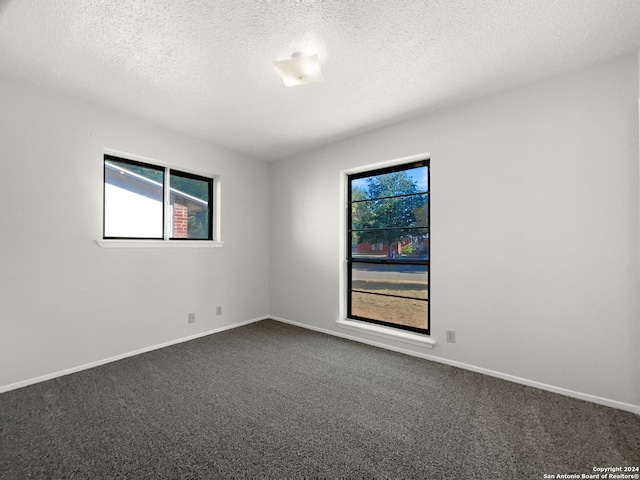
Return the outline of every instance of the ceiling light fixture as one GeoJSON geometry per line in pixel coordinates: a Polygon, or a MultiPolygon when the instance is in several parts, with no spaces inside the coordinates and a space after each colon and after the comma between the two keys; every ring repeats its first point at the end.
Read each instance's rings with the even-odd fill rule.
{"type": "Polygon", "coordinates": [[[324,81],[321,71],[317,54],[305,56],[298,52],[293,54],[290,59],[273,62],[279,74],[283,81],[285,86],[292,86],[301,85],[324,81]]]}

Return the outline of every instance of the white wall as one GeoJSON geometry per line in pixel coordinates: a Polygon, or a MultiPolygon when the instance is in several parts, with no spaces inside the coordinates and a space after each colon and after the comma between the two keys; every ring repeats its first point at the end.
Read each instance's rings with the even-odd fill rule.
{"type": "Polygon", "coordinates": [[[270,313],[279,318],[392,346],[539,384],[634,410],[640,403],[640,333],[638,119],[638,59],[635,55],[398,124],[271,164],[270,313]],[[432,336],[439,344],[431,350],[340,329],[335,323],[339,318],[339,244],[344,241],[339,220],[341,170],[421,153],[431,152],[431,308],[432,336]],[[445,330],[456,330],[457,343],[445,344],[445,330]]]}
{"type": "Polygon", "coordinates": [[[267,315],[268,305],[268,165],[218,148],[204,142],[134,121],[83,102],[2,80],[0,91],[0,389],[30,379],[267,315]],[[204,249],[102,249],[94,242],[102,236],[103,149],[107,148],[123,151],[191,169],[221,175],[223,247],[204,249]],[[187,324],[188,312],[197,312],[196,324],[187,324]],[[223,316],[215,316],[215,306],[223,306],[223,316]]]}

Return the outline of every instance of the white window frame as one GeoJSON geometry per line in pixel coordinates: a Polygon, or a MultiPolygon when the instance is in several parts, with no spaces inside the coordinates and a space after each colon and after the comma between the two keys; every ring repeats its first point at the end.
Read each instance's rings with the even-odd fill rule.
{"type": "Polygon", "coordinates": [[[340,222],[339,233],[339,285],[340,297],[338,318],[335,323],[339,328],[416,346],[431,349],[436,345],[436,341],[432,338],[433,330],[430,335],[421,334],[386,326],[373,324],[347,318],[347,290],[348,267],[346,251],[347,246],[345,241],[347,230],[347,222],[346,207],[348,195],[349,175],[413,162],[432,157],[429,152],[414,155],[362,166],[344,170],[340,172],[340,196],[338,221],[340,222]]]}

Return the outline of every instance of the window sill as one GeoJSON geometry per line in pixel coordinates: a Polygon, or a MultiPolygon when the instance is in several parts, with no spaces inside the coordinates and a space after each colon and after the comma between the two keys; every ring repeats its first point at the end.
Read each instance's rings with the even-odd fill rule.
{"type": "Polygon", "coordinates": [[[102,248],[218,248],[223,246],[224,242],[208,241],[201,241],[195,240],[191,241],[185,240],[172,241],[164,240],[96,240],[96,243],[102,248]]]}
{"type": "Polygon", "coordinates": [[[339,327],[388,339],[399,341],[413,345],[431,349],[436,345],[436,341],[426,336],[406,331],[393,329],[393,328],[370,324],[348,319],[336,321],[339,327]]]}

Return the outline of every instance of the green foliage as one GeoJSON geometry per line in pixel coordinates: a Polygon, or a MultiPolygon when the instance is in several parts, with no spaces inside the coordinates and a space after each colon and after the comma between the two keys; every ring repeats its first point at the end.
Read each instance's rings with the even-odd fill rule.
{"type": "MultiPolygon", "coordinates": [[[[352,188],[352,229],[367,229],[363,231],[354,232],[352,243],[356,244],[364,242],[389,244],[389,255],[393,243],[409,237],[407,230],[395,229],[388,229],[392,227],[417,227],[426,225],[427,199],[426,195],[419,195],[420,191],[417,185],[406,172],[400,171],[371,177],[367,179],[367,190],[356,186],[352,188]]],[[[415,239],[415,231],[408,231],[413,234],[411,238],[415,239]]]]}
{"type": "Polygon", "coordinates": [[[208,238],[208,210],[201,210],[203,211],[196,212],[188,217],[188,234],[189,238],[208,238]]]}
{"type": "Polygon", "coordinates": [[[126,170],[137,174],[141,176],[150,180],[155,181],[159,183],[163,183],[164,174],[163,170],[160,170],[126,162],[120,162],[113,160],[109,162],[121,167],[126,170]]]}
{"type": "Polygon", "coordinates": [[[188,194],[204,201],[208,201],[208,194],[209,190],[207,182],[200,180],[182,177],[175,175],[171,175],[171,188],[188,194]]]}
{"type": "MultiPolygon", "coordinates": [[[[365,223],[365,219],[369,212],[365,202],[360,202],[356,203],[352,203],[352,208],[353,228],[366,228],[359,226],[365,223]]],[[[351,191],[352,202],[363,200],[367,199],[367,193],[364,189],[357,187],[353,187],[351,191]]],[[[352,243],[355,244],[361,243],[359,232],[352,232],[352,243]]]]}

